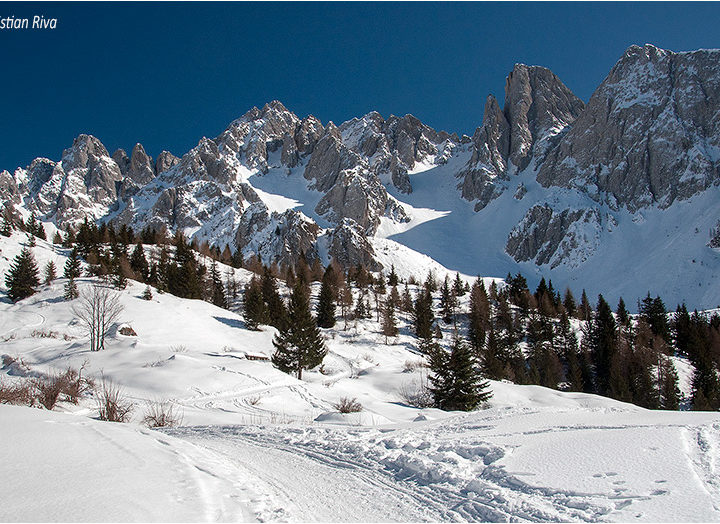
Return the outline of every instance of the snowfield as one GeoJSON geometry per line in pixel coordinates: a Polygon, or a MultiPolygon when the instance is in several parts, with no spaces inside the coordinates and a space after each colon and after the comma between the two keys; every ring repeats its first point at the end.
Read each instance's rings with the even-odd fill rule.
{"type": "MultiPolygon", "coordinates": [[[[126,336],[113,329],[102,352],[89,352],[87,338],[62,295],[65,280],[61,278],[18,304],[0,300],[0,354],[16,360],[0,367],[0,383],[61,371],[71,366],[98,380],[103,376],[121,386],[136,407],[130,424],[100,422],[93,398],[88,393],[77,405],[62,401],[54,410],[0,405],[0,457],[3,488],[0,492],[0,521],[524,521],[703,522],[720,521],[720,413],[650,411],[602,397],[491,381],[494,396],[485,408],[468,414],[410,407],[404,396],[426,377],[404,314],[399,315],[400,336],[385,342],[375,318],[323,330],[330,351],[322,367],[306,373],[302,382],[277,370],[264,358],[272,354],[273,327],[247,331],[242,316],[201,301],[154,292],[151,302],[140,298],[145,286],[131,281],[120,297],[125,310],[117,326],[130,325],[138,336],[126,336]],[[140,425],[147,401],[170,400],[184,415],[181,427],[157,431],[140,425]],[[344,397],[355,398],[363,405],[363,412],[341,415],[333,405],[344,397]]],[[[4,275],[13,257],[21,250],[24,234],[0,239],[0,274],[4,275]]],[[[61,274],[66,251],[39,240],[33,251],[40,267],[53,258],[61,274]]],[[[251,273],[222,266],[222,274],[231,271],[242,286],[251,273]]],[[[98,281],[82,277],[78,282],[81,290],[98,281]]]]}

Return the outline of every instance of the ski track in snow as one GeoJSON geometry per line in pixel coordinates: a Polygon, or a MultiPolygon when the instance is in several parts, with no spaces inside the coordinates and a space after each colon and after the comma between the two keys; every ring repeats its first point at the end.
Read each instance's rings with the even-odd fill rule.
{"type": "MultiPolygon", "coordinates": [[[[446,423],[439,427],[421,432],[402,429],[342,429],[286,427],[212,426],[175,429],[170,433],[222,454],[230,461],[244,464],[275,491],[272,496],[288,506],[291,519],[305,521],[515,521],[603,521],[612,511],[625,509],[636,500],[649,500],[647,495],[623,494],[618,490],[606,493],[588,493],[529,485],[496,463],[512,450],[472,437],[443,442],[452,432],[446,423]]],[[[584,431],[584,427],[567,427],[567,431],[584,431]]]]}
{"type": "Polygon", "coordinates": [[[686,428],[683,431],[689,464],[693,469],[699,485],[708,495],[716,511],[720,511],[720,478],[717,471],[718,461],[718,453],[720,453],[720,424],[714,424],[710,426],[706,426],[686,428]]]}

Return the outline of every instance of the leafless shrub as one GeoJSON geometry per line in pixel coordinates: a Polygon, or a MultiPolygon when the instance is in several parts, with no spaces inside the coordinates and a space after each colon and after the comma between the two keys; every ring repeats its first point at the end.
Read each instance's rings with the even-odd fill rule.
{"type": "Polygon", "coordinates": [[[253,395],[255,396],[248,397],[248,399],[247,400],[250,405],[254,406],[260,403],[261,397],[260,395],[253,395]]]}
{"type": "Polygon", "coordinates": [[[87,391],[91,391],[94,387],[94,380],[82,376],[84,365],[78,370],[68,367],[64,373],[56,377],[59,384],[61,394],[65,395],[67,401],[77,404],[81,396],[87,391]]]}
{"type": "Polygon", "coordinates": [[[10,384],[0,383],[0,404],[9,404],[33,406],[35,401],[34,391],[33,393],[34,386],[28,381],[23,381],[17,384],[9,383],[10,384]]]}
{"type": "Polygon", "coordinates": [[[177,345],[173,346],[170,346],[170,348],[171,352],[176,353],[185,353],[189,350],[188,349],[185,345],[177,345]]]}
{"type": "Polygon", "coordinates": [[[15,362],[16,362],[16,358],[13,357],[7,354],[3,354],[2,357],[2,368],[6,368],[10,366],[15,362]]]}
{"type": "Polygon", "coordinates": [[[98,406],[98,412],[100,420],[115,422],[127,422],[130,418],[134,405],[133,403],[124,398],[120,387],[103,378],[103,380],[96,398],[98,406]]]}
{"type": "Polygon", "coordinates": [[[118,331],[121,335],[128,336],[137,336],[137,334],[131,326],[122,326],[118,331]]]}
{"type": "Polygon", "coordinates": [[[124,308],[120,303],[120,293],[103,286],[96,285],[81,294],[80,303],[73,307],[73,312],[81,321],[85,325],[90,337],[90,351],[98,351],[104,348],[105,338],[114,322],[118,319],[124,308]]]}
{"type": "Polygon", "coordinates": [[[358,402],[356,398],[342,397],[337,403],[333,404],[334,408],[341,413],[352,413],[361,412],[363,409],[362,405],[358,402]]]}
{"type": "Polygon", "coordinates": [[[424,374],[419,381],[407,381],[400,385],[398,389],[398,393],[401,399],[408,405],[418,408],[424,408],[433,407],[434,404],[432,394],[430,390],[426,374],[424,374]]]}
{"type": "Polygon", "coordinates": [[[428,367],[427,361],[422,360],[406,360],[403,365],[402,373],[411,373],[419,369],[426,368],[428,367]]]}
{"type": "Polygon", "coordinates": [[[52,410],[57,402],[62,390],[62,380],[60,376],[56,375],[52,375],[45,378],[38,378],[32,381],[35,388],[37,401],[48,410],[52,410]]]}
{"type": "Polygon", "coordinates": [[[31,337],[36,338],[59,338],[59,334],[57,332],[51,331],[38,330],[34,330],[31,334],[31,337]]]}
{"type": "Polygon", "coordinates": [[[150,428],[167,427],[174,427],[179,426],[182,422],[183,416],[177,405],[169,401],[147,402],[145,414],[143,418],[143,423],[150,428]]]}

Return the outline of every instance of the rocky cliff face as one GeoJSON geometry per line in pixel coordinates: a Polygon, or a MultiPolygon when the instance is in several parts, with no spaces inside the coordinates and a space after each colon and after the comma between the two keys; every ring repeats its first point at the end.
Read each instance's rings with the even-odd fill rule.
{"type": "Polygon", "coordinates": [[[647,45],[630,47],[591,97],[586,110],[541,167],[537,180],[546,187],[554,186],[573,187],[585,191],[598,201],[610,204],[613,208],[626,207],[632,211],[655,204],[665,208],[678,199],[685,199],[716,184],[719,180],[720,112],[720,51],[698,51],[687,53],[674,53],[647,45]]]}
{"type": "Polygon", "coordinates": [[[569,127],[583,111],[584,104],[549,70],[542,67],[517,64],[506,80],[504,110],[500,110],[497,100],[491,96],[487,98],[482,126],[475,131],[472,140],[472,155],[464,170],[458,174],[462,181],[459,187],[465,200],[476,201],[476,210],[481,209],[507,189],[510,177],[527,167],[532,159],[541,164],[547,152],[557,140],[557,136],[569,127]]]}
{"type": "MultiPolygon", "coordinates": [[[[61,226],[75,225],[87,216],[142,228],[148,226],[183,230],[198,239],[243,250],[243,255],[259,254],[266,263],[294,264],[301,255],[310,260],[328,255],[347,265],[363,264],[376,270],[380,268],[368,236],[405,229],[413,218],[413,177],[420,172],[448,174],[458,188],[441,184],[445,205],[452,208],[470,203],[479,217],[493,223],[504,218],[484,213],[489,203],[510,194],[500,212],[514,210],[501,240],[487,246],[512,260],[549,268],[580,267],[601,251],[603,236],[614,230],[620,212],[636,214],[649,207],[664,209],[716,186],[720,179],[720,51],[670,52],[649,45],[629,47],[585,106],[548,68],[517,64],[506,79],[503,108],[492,95],[486,98],[483,122],[471,138],[435,131],[411,115],[382,117],[377,111],[341,124],[323,123],[311,115],[301,119],[276,100],[233,121],[217,138],[202,138],[197,146],[179,158],[164,150],[154,161],[139,143],[128,154],[120,149],[111,156],[97,138],[82,134],[57,162],[41,157],[14,173],[0,172],[0,187],[5,205],[22,206],[61,226]],[[276,188],[257,183],[262,177],[270,177],[276,188]]],[[[433,207],[426,198],[420,207],[433,207]]]]}

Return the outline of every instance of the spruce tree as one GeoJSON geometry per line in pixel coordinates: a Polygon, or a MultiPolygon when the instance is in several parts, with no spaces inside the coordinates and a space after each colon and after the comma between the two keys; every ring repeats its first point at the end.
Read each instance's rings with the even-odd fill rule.
{"type": "Polygon", "coordinates": [[[8,296],[14,303],[32,295],[37,291],[34,288],[40,284],[37,265],[31,251],[27,248],[24,248],[14,259],[6,276],[5,281],[8,291],[8,296]]]}
{"type": "Polygon", "coordinates": [[[53,237],[53,244],[58,245],[62,245],[63,243],[63,241],[62,236],[61,236],[59,231],[56,231],[54,236],[53,237]]]}
{"type": "Polygon", "coordinates": [[[584,289],[583,289],[581,297],[581,301],[580,306],[577,311],[577,315],[580,320],[589,321],[592,317],[592,308],[590,304],[586,293],[584,289]]]}
{"type": "Polygon", "coordinates": [[[248,329],[257,330],[259,325],[267,322],[267,314],[263,298],[262,287],[260,282],[254,274],[252,278],[245,287],[243,305],[245,322],[248,329]]]}
{"type": "Polygon", "coordinates": [[[403,312],[407,313],[411,313],[413,310],[413,303],[411,295],[407,283],[405,283],[403,293],[401,297],[400,308],[403,312]]]}
{"type": "Polygon", "coordinates": [[[616,350],[617,342],[617,327],[611,310],[607,303],[600,294],[598,298],[597,313],[596,317],[592,322],[590,343],[593,359],[595,363],[598,393],[607,396],[610,390],[611,370],[611,364],[616,350]]]}
{"type": "Polygon", "coordinates": [[[663,338],[666,342],[670,342],[670,329],[667,317],[667,312],[664,304],[659,295],[653,299],[648,292],[646,297],[639,305],[639,310],[640,318],[644,319],[650,326],[654,334],[663,338]]]}
{"type": "Polygon", "coordinates": [[[7,216],[3,216],[3,219],[2,226],[0,226],[0,233],[4,236],[9,237],[12,235],[13,227],[12,222],[8,216],[6,215],[7,216]]]}
{"type": "Polygon", "coordinates": [[[77,248],[73,248],[65,264],[64,269],[64,277],[70,279],[75,279],[80,276],[81,268],[81,264],[77,248]]]}
{"type": "Polygon", "coordinates": [[[383,311],[382,322],[381,326],[383,335],[385,335],[385,343],[388,344],[388,338],[397,336],[398,332],[395,315],[395,307],[394,303],[391,299],[387,299],[384,304],[383,311]]]}
{"type": "MultiPolygon", "coordinates": [[[[265,304],[265,309],[267,316],[267,323],[279,329],[283,329],[287,321],[287,310],[277,290],[276,280],[272,273],[271,269],[267,266],[263,266],[262,271],[262,278],[261,283],[263,300],[265,304]]],[[[296,284],[302,284],[307,290],[307,283],[302,283],[299,278],[296,284]]]]}
{"type": "Polygon", "coordinates": [[[456,274],[452,289],[455,296],[458,297],[464,296],[466,292],[464,283],[460,277],[459,271],[456,274]]]}
{"type": "Polygon", "coordinates": [[[48,285],[57,278],[57,274],[56,267],[53,261],[49,260],[44,269],[44,284],[48,285]]]}
{"type": "Polygon", "coordinates": [[[69,278],[64,287],[64,299],[69,301],[74,299],[78,297],[79,295],[78,289],[76,284],[74,278],[69,278]]]}
{"type": "Polygon", "coordinates": [[[432,337],[432,325],[434,320],[432,310],[432,297],[430,291],[423,289],[419,293],[415,301],[413,315],[413,319],[415,330],[416,337],[423,339],[432,337]]]}
{"type": "Polygon", "coordinates": [[[149,273],[149,265],[144,253],[143,243],[138,242],[133,250],[130,260],[130,266],[138,279],[144,282],[148,281],[149,273]]]}
{"type": "Polygon", "coordinates": [[[448,277],[446,276],[441,289],[440,306],[444,322],[447,324],[451,323],[453,320],[455,308],[455,297],[451,291],[449,284],[448,277]]]}
{"type": "Polygon", "coordinates": [[[399,282],[398,276],[397,275],[395,271],[394,264],[392,264],[390,273],[388,277],[388,285],[392,287],[396,286],[399,282]]]}
{"type": "Polygon", "coordinates": [[[479,404],[488,400],[492,395],[487,381],[483,380],[477,369],[476,364],[469,347],[456,335],[452,341],[450,353],[446,356],[438,355],[439,351],[430,357],[430,362],[432,374],[430,378],[432,385],[431,390],[437,407],[444,410],[470,411],[476,408],[479,404]]]}
{"type": "MultiPolygon", "coordinates": [[[[335,324],[335,305],[333,295],[334,294],[331,286],[330,279],[324,277],[322,281],[321,287],[318,299],[317,310],[317,323],[319,327],[326,328],[332,328],[335,324]]],[[[325,275],[328,275],[327,271],[325,275]]]]}
{"type": "Polygon", "coordinates": [[[287,325],[277,333],[273,340],[273,344],[276,350],[272,357],[272,364],[285,373],[297,372],[297,378],[302,380],[302,371],[320,365],[328,352],[319,329],[310,312],[309,298],[302,283],[298,282],[291,293],[287,325]]]}
{"type": "Polygon", "coordinates": [[[482,278],[478,277],[471,288],[470,295],[470,310],[468,316],[469,323],[468,328],[468,335],[470,344],[474,351],[478,354],[485,343],[486,333],[489,327],[490,313],[490,305],[486,290],[482,278]]]}
{"type": "Polygon", "coordinates": [[[146,286],[146,287],[143,293],[142,297],[144,300],[151,301],[153,298],[152,291],[150,287],[151,286],[146,286]]]}
{"type": "Polygon", "coordinates": [[[624,301],[622,297],[620,297],[616,311],[617,319],[620,324],[625,326],[629,325],[630,318],[624,301]]]}
{"type": "Polygon", "coordinates": [[[209,275],[211,290],[211,302],[216,306],[227,309],[228,305],[227,298],[225,294],[225,289],[215,260],[214,259],[211,266],[210,277],[209,275]]]}

